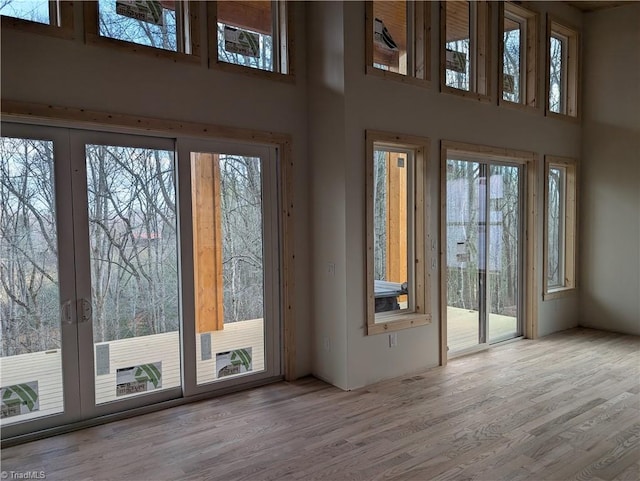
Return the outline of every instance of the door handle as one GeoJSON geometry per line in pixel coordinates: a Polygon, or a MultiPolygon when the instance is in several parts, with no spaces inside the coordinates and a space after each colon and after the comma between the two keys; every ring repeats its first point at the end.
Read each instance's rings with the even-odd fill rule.
{"type": "Polygon", "coordinates": [[[72,315],[71,310],[71,300],[68,300],[63,303],[62,302],[61,311],[61,320],[62,324],[66,324],[69,325],[73,323],[72,315]]]}
{"type": "Polygon", "coordinates": [[[92,318],[92,306],[90,301],[86,298],[82,298],[77,300],[78,323],[89,322],[92,318]]]}

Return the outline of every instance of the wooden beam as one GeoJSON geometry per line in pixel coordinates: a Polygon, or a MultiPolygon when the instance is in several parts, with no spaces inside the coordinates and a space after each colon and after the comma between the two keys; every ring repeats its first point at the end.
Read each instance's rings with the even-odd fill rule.
{"type": "MultiPolygon", "coordinates": [[[[387,161],[387,231],[386,280],[399,283],[408,282],[407,260],[407,155],[403,153],[390,152],[387,161]]],[[[398,300],[402,302],[406,301],[406,296],[400,296],[398,300]]]]}
{"type": "Polygon", "coordinates": [[[196,329],[199,334],[224,329],[222,250],[219,159],[217,154],[203,153],[192,153],[191,163],[192,177],[193,246],[194,266],[194,286],[196,329]]]}

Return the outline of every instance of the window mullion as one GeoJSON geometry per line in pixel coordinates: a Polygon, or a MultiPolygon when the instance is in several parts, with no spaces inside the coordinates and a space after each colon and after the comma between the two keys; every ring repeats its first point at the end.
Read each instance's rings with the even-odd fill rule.
{"type": "Polygon", "coordinates": [[[187,53],[187,37],[186,33],[188,30],[187,20],[189,17],[188,2],[175,2],[176,14],[176,43],[177,51],[183,53],[187,53]]]}
{"type": "Polygon", "coordinates": [[[415,7],[414,2],[406,2],[407,33],[406,45],[407,67],[407,75],[415,76],[415,37],[415,7]]]}
{"type": "Polygon", "coordinates": [[[282,71],[281,58],[281,38],[279,0],[274,0],[271,2],[272,20],[272,69],[277,72],[282,71]]]}

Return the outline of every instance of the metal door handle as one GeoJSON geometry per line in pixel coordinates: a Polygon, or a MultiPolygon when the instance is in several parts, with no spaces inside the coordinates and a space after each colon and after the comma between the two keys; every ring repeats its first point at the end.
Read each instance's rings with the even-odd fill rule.
{"type": "Polygon", "coordinates": [[[88,299],[82,298],[77,300],[78,323],[89,322],[92,318],[92,307],[91,303],[88,299]]]}
{"type": "Polygon", "coordinates": [[[71,300],[68,300],[63,303],[62,302],[61,311],[61,321],[64,325],[65,324],[69,325],[73,323],[73,321],[71,313],[71,300]]]}

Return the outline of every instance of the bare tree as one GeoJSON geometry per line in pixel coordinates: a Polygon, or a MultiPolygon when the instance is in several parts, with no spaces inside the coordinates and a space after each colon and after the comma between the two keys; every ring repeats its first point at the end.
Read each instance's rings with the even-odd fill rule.
{"type": "Polygon", "coordinates": [[[260,158],[220,155],[222,233],[223,237],[223,254],[224,302],[225,322],[232,322],[263,317],[264,287],[262,194],[260,158]]]}
{"type": "Polygon", "coordinates": [[[53,182],[53,142],[3,137],[0,143],[0,241],[0,311],[2,330],[2,355],[6,356],[60,347],[58,276],[57,278],[57,247],[53,182]]]}

